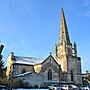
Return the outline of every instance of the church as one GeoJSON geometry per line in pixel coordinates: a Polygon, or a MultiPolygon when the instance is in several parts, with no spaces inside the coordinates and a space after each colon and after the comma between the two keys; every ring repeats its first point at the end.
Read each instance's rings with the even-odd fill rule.
{"type": "Polygon", "coordinates": [[[75,42],[74,43],[74,44],[71,43],[69,35],[65,18],[65,16],[63,8],[61,9],[60,26],[60,30],[59,43],[54,45],[54,56],[52,56],[51,52],[50,54],[47,58],[43,59],[36,58],[32,57],[25,57],[19,56],[15,56],[13,52],[10,53],[8,57],[7,68],[6,75],[8,79],[12,78],[16,78],[23,79],[25,83],[26,82],[30,82],[31,85],[43,85],[49,83],[71,83],[79,85],[82,84],[82,78],[81,73],[82,75],[81,64],[81,59],[77,54],[77,46],[75,42]]]}

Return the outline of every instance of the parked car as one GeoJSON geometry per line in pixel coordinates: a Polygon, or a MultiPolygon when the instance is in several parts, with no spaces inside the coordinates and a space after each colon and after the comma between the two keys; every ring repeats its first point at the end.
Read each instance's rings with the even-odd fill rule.
{"type": "Polygon", "coordinates": [[[80,90],[90,90],[90,87],[86,86],[87,87],[80,87],[80,90]]]}
{"type": "Polygon", "coordinates": [[[49,86],[49,90],[61,90],[61,87],[56,84],[52,84],[49,86]]]}
{"type": "Polygon", "coordinates": [[[61,88],[62,86],[62,90],[71,90],[72,87],[68,85],[62,85],[61,88]]]}
{"type": "Polygon", "coordinates": [[[63,85],[61,86],[62,90],[79,90],[79,88],[77,86],[73,85],[63,85]]]}
{"type": "Polygon", "coordinates": [[[72,86],[72,90],[80,90],[78,89],[80,88],[75,85],[70,85],[72,86]]]}
{"type": "Polygon", "coordinates": [[[0,90],[10,90],[10,88],[6,86],[2,85],[0,85],[0,90]]]}

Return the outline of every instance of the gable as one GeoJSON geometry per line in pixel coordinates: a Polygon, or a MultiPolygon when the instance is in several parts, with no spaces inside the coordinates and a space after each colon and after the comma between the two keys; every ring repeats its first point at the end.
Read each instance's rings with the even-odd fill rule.
{"type": "Polygon", "coordinates": [[[49,63],[51,65],[52,64],[59,65],[53,57],[54,56],[50,55],[40,64],[44,65],[42,64],[49,63]]]}
{"type": "Polygon", "coordinates": [[[53,71],[58,72],[60,68],[60,66],[53,57],[51,54],[50,56],[45,59],[41,64],[42,64],[42,70],[41,68],[42,72],[46,72],[45,71],[50,69],[50,67],[53,71]]]}

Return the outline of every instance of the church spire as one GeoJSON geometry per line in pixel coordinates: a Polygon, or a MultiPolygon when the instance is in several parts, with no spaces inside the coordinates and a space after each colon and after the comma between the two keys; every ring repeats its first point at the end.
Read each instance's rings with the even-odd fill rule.
{"type": "Polygon", "coordinates": [[[62,44],[63,44],[64,41],[67,45],[70,45],[70,41],[68,31],[66,22],[63,8],[62,9],[61,14],[60,27],[60,38],[59,43],[62,44]]]}

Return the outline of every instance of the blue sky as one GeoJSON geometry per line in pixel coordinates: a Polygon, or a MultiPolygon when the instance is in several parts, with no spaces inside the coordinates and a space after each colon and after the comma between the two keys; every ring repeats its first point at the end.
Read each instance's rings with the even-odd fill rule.
{"type": "Polygon", "coordinates": [[[65,14],[67,24],[71,42],[73,43],[74,41],[77,43],[78,51],[78,57],[79,55],[82,59],[82,71],[90,70],[90,30],[90,0],[0,0],[0,38],[1,44],[4,44],[5,46],[2,53],[4,58],[3,57],[6,66],[7,60],[7,58],[10,53],[10,52],[14,52],[15,55],[24,56],[29,56],[41,58],[46,58],[49,54],[51,51],[53,55],[54,44],[59,42],[59,33],[60,17],[61,7],[63,6],[65,14]]]}

